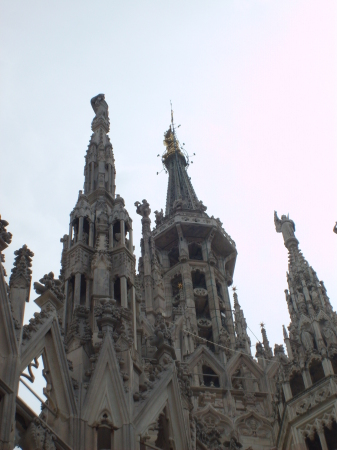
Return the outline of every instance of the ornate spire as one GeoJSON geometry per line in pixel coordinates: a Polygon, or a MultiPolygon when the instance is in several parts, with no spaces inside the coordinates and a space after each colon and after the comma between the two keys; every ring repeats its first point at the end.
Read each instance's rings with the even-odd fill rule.
{"type": "Polygon", "coordinates": [[[273,357],[273,353],[268,340],[266,331],[264,322],[260,324],[261,328],[261,331],[265,353],[266,357],[270,359],[271,358],[273,357]]]}
{"type": "Polygon", "coordinates": [[[14,253],[16,256],[14,263],[14,265],[10,279],[10,287],[16,278],[23,277],[30,286],[31,280],[32,270],[30,269],[32,266],[32,258],[34,254],[26,245],[22,245],[24,246],[20,249],[15,251],[14,253]]]}
{"type": "Polygon", "coordinates": [[[113,150],[108,133],[110,129],[108,106],[105,100],[105,94],[100,94],[91,99],[91,105],[96,115],[92,122],[92,134],[85,159],[86,160],[84,172],[85,177],[84,188],[84,194],[89,195],[96,191],[100,194],[106,192],[114,198],[115,194],[115,177],[116,173],[115,168],[113,150]]]}
{"type": "Polygon", "coordinates": [[[181,146],[177,138],[173,118],[173,112],[171,107],[171,125],[164,135],[164,144],[166,149],[162,156],[162,161],[169,174],[166,208],[166,216],[170,215],[179,209],[183,209],[194,210],[204,212],[207,208],[198,199],[186,170],[189,164],[188,155],[181,146]]]}
{"type": "Polygon", "coordinates": [[[245,317],[238,300],[238,297],[235,286],[233,289],[234,307],[235,324],[236,340],[236,347],[245,350],[249,354],[251,354],[250,345],[251,347],[251,342],[247,332],[247,325],[245,317]]]}
{"type": "Polygon", "coordinates": [[[295,236],[295,225],[293,221],[289,219],[289,216],[282,215],[280,220],[274,211],[274,220],[277,233],[282,233],[285,245],[288,250],[289,261],[287,277],[289,290],[285,290],[287,304],[292,321],[296,320],[301,313],[312,317],[322,310],[332,317],[332,308],[323,283],[318,278],[316,273],[306,260],[298,246],[299,243],[295,236]]]}

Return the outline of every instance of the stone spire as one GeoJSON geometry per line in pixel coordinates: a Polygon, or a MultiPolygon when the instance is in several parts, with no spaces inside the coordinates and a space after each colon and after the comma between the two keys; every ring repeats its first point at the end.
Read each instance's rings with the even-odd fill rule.
{"type": "Polygon", "coordinates": [[[236,288],[233,288],[234,308],[235,323],[236,341],[236,347],[245,350],[247,354],[251,354],[250,345],[251,347],[251,342],[247,332],[247,325],[245,317],[238,300],[238,296],[236,292],[236,288]]]}
{"type": "Polygon", "coordinates": [[[110,128],[108,105],[105,100],[105,94],[100,94],[91,99],[91,105],[96,115],[93,120],[91,127],[93,131],[85,158],[85,164],[84,173],[85,177],[84,188],[84,194],[89,195],[95,192],[99,195],[106,193],[110,194],[114,199],[115,195],[115,178],[116,172],[113,152],[113,148],[108,135],[110,128]]]}
{"type": "Polygon", "coordinates": [[[274,216],[275,227],[277,232],[282,233],[284,240],[284,244],[288,250],[288,255],[289,261],[287,277],[289,290],[285,290],[286,298],[290,315],[292,320],[297,316],[302,313],[312,317],[322,310],[332,318],[332,307],[326,293],[324,283],[318,279],[316,273],[306,260],[298,246],[299,242],[295,236],[295,224],[288,216],[282,215],[280,220],[275,211],[274,216]]]}
{"type": "Polygon", "coordinates": [[[164,135],[164,144],[166,149],[162,156],[162,160],[168,172],[169,176],[166,206],[166,216],[169,216],[177,210],[185,209],[190,210],[195,210],[203,212],[207,209],[197,197],[187,172],[188,162],[188,156],[187,154],[180,145],[176,135],[173,119],[173,112],[171,109],[171,125],[164,135]]]}

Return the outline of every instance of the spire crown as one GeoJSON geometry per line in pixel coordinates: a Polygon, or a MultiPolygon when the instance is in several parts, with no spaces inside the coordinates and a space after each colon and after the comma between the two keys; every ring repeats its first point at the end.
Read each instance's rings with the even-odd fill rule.
{"type": "Polygon", "coordinates": [[[95,131],[102,127],[107,134],[110,130],[110,123],[109,118],[108,105],[105,100],[105,94],[99,94],[91,99],[91,105],[96,115],[92,122],[92,131],[96,132],[95,131]]]}

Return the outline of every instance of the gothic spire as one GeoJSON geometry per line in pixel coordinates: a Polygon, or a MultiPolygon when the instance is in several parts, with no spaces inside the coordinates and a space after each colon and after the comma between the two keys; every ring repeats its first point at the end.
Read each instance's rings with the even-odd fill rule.
{"type": "Polygon", "coordinates": [[[170,215],[179,209],[183,209],[194,210],[203,212],[207,209],[197,197],[187,172],[187,168],[189,164],[188,156],[179,142],[177,138],[173,118],[173,112],[171,107],[171,123],[169,128],[164,135],[164,144],[166,149],[162,156],[162,160],[167,170],[169,175],[166,206],[166,216],[170,215]]]}
{"type": "Polygon", "coordinates": [[[280,220],[275,210],[274,215],[275,228],[277,232],[282,233],[285,245],[288,250],[289,263],[288,268],[287,278],[289,290],[285,290],[287,304],[292,321],[302,313],[311,317],[315,316],[321,309],[332,318],[332,308],[323,282],[319,280],[316,273],[306,260],[298,246],[299,242],[295,236],[295,225],[293,221],[289,219],[289,216],[282,215],[280,220]]]}
{"type": "Polygon", "coordinates": [[[115,177],[116,173],[114,161],[113,148],[108,135],[110,128],[108,105],[105,100],[105,94],[100,94],[91,99],[91,105],[95,113],[91,126],[93,133],[91,137],[85,159],[85,164],[84,173],[85,177],[84,188],[84,194],[89,195],[95,192],[99,195],[106,193],[110,194],[114,199],[115,195],[115,177]]]}

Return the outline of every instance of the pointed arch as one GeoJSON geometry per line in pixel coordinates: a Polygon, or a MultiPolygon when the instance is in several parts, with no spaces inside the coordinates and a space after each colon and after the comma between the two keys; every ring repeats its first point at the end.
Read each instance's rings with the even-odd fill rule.
{"type": "Polygon", "coordinates": [[[90,426],[93,426],[97,421],[104,408],[110,413],[113,426],[117,429],[130,422],[129,414],[124,387],[116,354],[112,340],[109,333],[107,333],[93,374],[90,381],[89,388],[82,407],[83,416],[83,420],[87,421],[90,426]]]}

